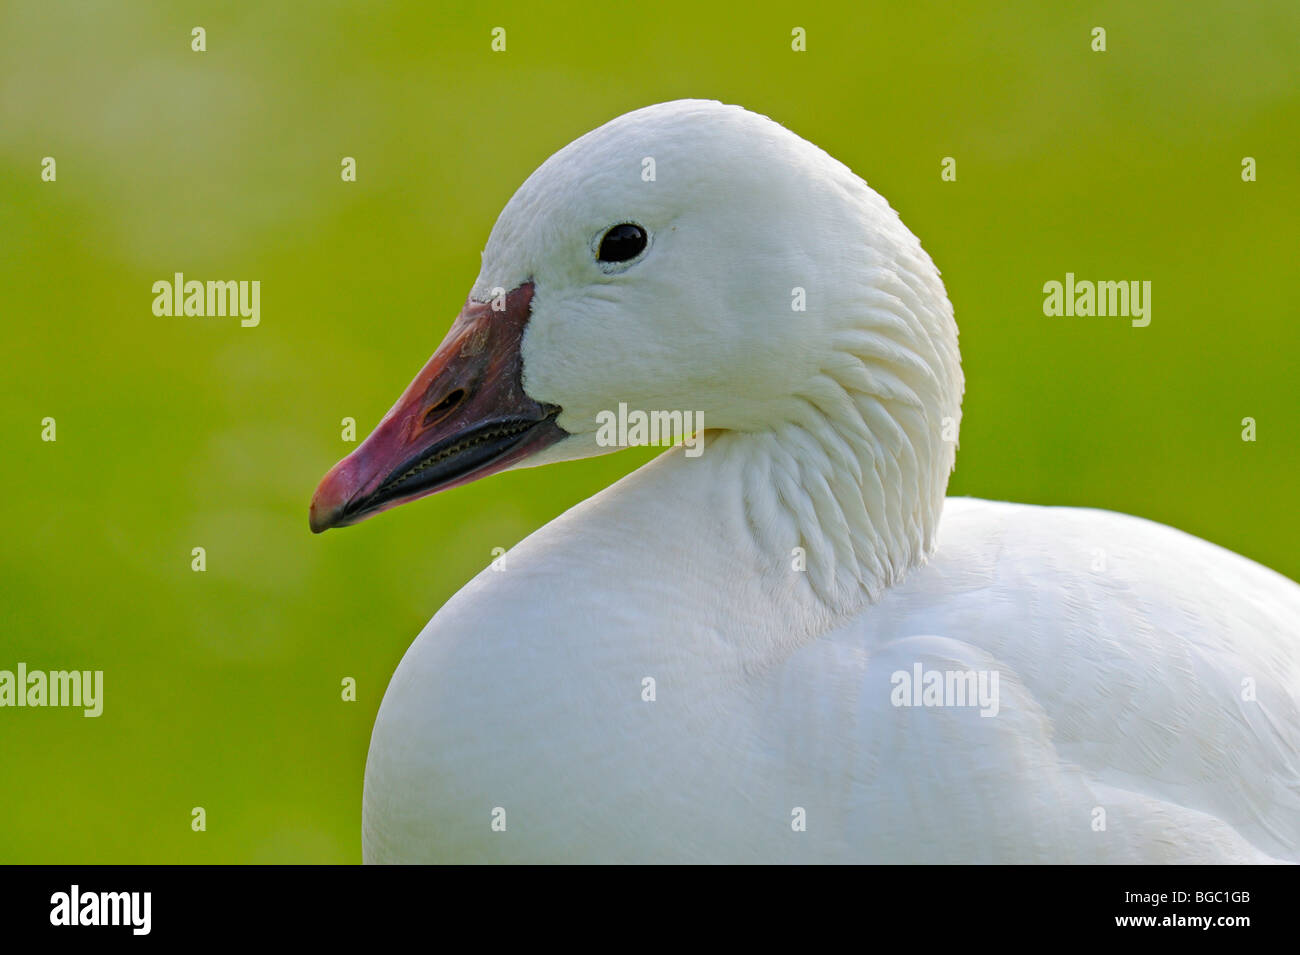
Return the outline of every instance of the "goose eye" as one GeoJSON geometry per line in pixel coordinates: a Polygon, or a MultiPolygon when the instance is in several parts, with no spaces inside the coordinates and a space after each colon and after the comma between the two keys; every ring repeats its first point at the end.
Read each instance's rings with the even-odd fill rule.
{"type": "Polygon", "coordinates": [[[635,257],[643,251],[647,243],[647,235],[644,229],[637,225],[629,223],[623,223],[610,228],[601,239],[597,256],[599,261],[610,263],[625,262],[635,257]]]}

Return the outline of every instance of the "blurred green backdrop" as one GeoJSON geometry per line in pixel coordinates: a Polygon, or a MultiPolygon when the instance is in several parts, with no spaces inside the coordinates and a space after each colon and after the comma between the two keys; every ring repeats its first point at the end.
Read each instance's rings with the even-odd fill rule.
{"type": "Polygon", "coordinates": [[[890,200],[942,268],[961,328],[968,386],[954,494],[1117,509],[1174,524],[1300,578],[1295,491],[1297,268],[1300,7],[1293,2],[1041,4],[837,3],[817,7],[672,2],[557,8],[516,4],[29,2],[0,5],[0,291],[4,352],[0,667],[104,669],[105,709],[99,720],[58,709],[0,709],[0,862],[358,862],[362,773],[371,724],[390,674],[419,627],[492,556],[649,457],[636,452],[496,477],[320,538],[307,533],[307,504],[318,478],[347,451],[339,421],[353,415],[363,438],[432,351],[470,288],[492,220],[515,188],[552,151],[617,114],[653,102],[688,96],[724,99],[770,115],[847,163],[890,200]],[[1070,270],[1080,278],[1152,280],[1152,325],[1137,330],[1122,319],[1044,318],[1042,284],[1070,270]],[[154,317],[151,284],[178,271],[199,279],[260,279],[261,327],[242,329],[236,320],[154,317]],[[357,157],[358,182],[340,181],[341,157],[357,157]],[[507,52],[490,51],[492,27],[507,28],[507,52]],[[1258,182],[1241,181],[1242,157],[1257,158],[1258,182]],[[806,28],[808,52],[791,52],[792,27],[806,28]],[[1090,50],[1092,27],[1107,28],[1107,52],[1090,50]],[[940,181],[943,156],[957,159],[957,182],[940,181]],[[57,419],[57,443],[40,441],[43,417],[57,419]],[[207,572],[191,571],[192,547],[207,548],[207,572]],[[1240,440],[1244,416],[1257,419],[1258,442],[1240,440]],[[44,156],[56,157],[57,182],[40,181],[44,156]],[[340,700],[343,677],[357,680],[357,702],[340,700]],[[206,29],[207,52],[191,52],[193,27],[206,29]],[[207,831],[190,830],[194,806],[206,808],[207,831]]]}

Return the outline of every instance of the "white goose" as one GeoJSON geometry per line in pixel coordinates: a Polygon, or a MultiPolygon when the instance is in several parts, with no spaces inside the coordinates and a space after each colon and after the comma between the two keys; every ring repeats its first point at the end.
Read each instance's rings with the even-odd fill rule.
{"type": "Polygon", "coordinates": [[[547,861],[1232,862],[1300,859],[1300,586],[1262,566],[1174,529],[1115,513],[945,498],[963,387],[955,323],[937,268],[887,203],[848,168],[767,118],[709,101],[680,101],[636,110],[582,137],[546,161],[511,199],[493,228],[469,302],[435,355],[366,442],[325,477],[311,505],[314,531],[355,522],[385,508],[504,469],[602,453],[598,415],[615,408],[701,411],[708,430],[698,458],[677,447],[538,531],[512,549],[504,572],[483,571],[438,612],[410,648],[390,683],[374,728],[364,784],[364,857],[369,861],[547,861]],[[967,672],[998,694],[976,706],[956,695],[967,672]],[[1105,573],[1088,569],[1096,547],[1109,555],[1105,573]],[[793,288],[805,290],[806,311],[794,310],[793,288]]]}

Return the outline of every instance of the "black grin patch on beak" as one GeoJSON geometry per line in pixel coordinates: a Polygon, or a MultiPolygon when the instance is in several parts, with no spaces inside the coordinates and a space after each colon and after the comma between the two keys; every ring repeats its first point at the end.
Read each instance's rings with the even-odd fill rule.
{"type": "Polygon", "coordinates": [[[554,422],[561,409],[553,406],[545,406],[546,416],[540,419],[502,419],[489,422],[443,440],[408,459],[392,471],[372,494],[350,503],[341,516],[345,520],[351,520],[382,507],[392,501],[414,495],[420,495],[469,476],[479,470],[495,463],[524,442],[535,432],[548,425],[556,430],[561,430],[554,422]]]}

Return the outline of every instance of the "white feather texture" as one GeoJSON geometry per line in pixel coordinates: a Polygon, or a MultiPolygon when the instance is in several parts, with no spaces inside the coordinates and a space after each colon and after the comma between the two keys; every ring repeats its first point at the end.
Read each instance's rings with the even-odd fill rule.
{"type": "Polygon", "coordinates": [[[472,299],[531,280],[537,288],[522,350],[527,394],[564,409],[558,423],[572,435],[527,464],[598,454],[597,413],[617,407],[700,410],[708,430],[698,459],[675,448],[533,534],[510,551],[506,572],[483,571],[439,611],[407,652],[386,693],[372,736],[363,800],[366,861],[859,862],[1295,862],[1300,854],[1300,586],[1266,568],[1176,530],[1114,513],[945,498],[963,389],[953,312],[934,264],[885,201],[840,162],[766,118],[717,102],[679,101],[632,112],[571,143],[541,166],[509,201],[492,232],[472,299]],[[924,671],[997,674],[996,716],[969,705],[897,706],[897,674],[924,671]],[[652,237],[646,254],[626,268],[604,269],[592,253],[602,231],[621,221],[642,224],[652,237]],[[807,311],[791,309],[793,288],[805,290],[807,311]]]}

